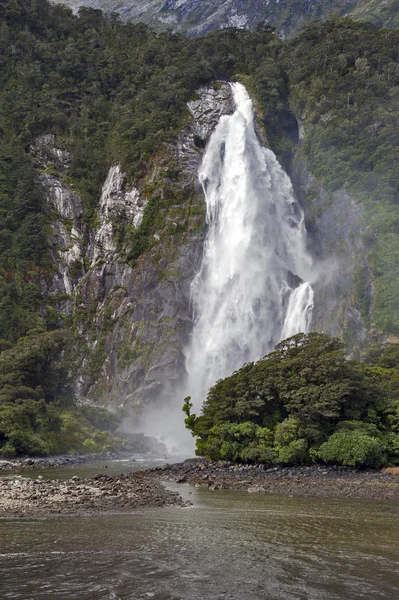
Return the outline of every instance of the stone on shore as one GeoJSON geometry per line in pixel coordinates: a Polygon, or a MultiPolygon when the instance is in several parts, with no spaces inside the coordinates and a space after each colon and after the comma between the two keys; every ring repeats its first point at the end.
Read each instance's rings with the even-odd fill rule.
{"type": "Polygon", "coordinates": [[[76,476],[66,481],[43,479],[45,478],[32,479],[20,478],[16,479],[6,478],[0,479],[0,517],[28,517],[58,514],[79,514],[128,510],[145,507],[173,506],[182,506],[186,505],[178,494],[168,490],[162,485],[160,481],[142,472],[124,476],[110,477],[101,473],[92,478],[82,479],[76,476]]]}
{"type": "Polygon", "coordinates": [[[390,473],[376,470],[362,470],[346,467],[319,465],[290,467],[234,464],[227,461],[213,462],[202,459],[194,462],[188,461],[152,470],[154,476],[168,478],[177,483],[189,483],[198,488],[206,488],[210,490],[229,490],[246,491],[250,493],[274,493],[295,496],[344,497],[399,500],[399,478],[390,473]]]}

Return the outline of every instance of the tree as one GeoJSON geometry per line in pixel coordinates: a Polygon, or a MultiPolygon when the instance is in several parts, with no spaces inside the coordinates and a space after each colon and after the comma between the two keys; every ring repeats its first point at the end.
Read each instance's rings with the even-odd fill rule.
{"type": "Polygon", "coordinates": [[[215,459],[226,458],[237,461],[246,460],[294,464],[308,462],[317,456],[320,460],[327,460],[329,448],[337,447],[334,437],[329,445],[324,446],[339,431],[345,441],[351,437],[342,430],[343,424],[349,432],[361,427],[361,433],[353,433],[353,439],[358,440],[362,449],[357,456],[364,456],[364,461],[356,459],[359,464],[370,464],[371,456],[378,444],[362,438],[382,439],[378,442],[380,450],[386,446],[386,436],[391,436],[393,405],[386,374],[369,366],[346,359],[342,343],[321,333],[297,334],[279,344],[274,351],[256,363],[249,363],[229,377],[220,381],[209,391],[200,416],[190,415],[189,429],[198,437],[197,451],[215,459]],[[318,454],[319,447],[324,449],[318,454]]]}

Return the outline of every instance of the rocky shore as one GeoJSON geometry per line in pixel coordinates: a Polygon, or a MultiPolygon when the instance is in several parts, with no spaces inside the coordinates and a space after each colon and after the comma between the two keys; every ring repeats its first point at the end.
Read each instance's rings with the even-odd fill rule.
{"type": "Polygon", "coordinates": [[[93,477],[81,479],[76,475],[66,481],[45,479],[42,475],[35,479],[14,476],[0,478],[0,518],[33,517],[55,515],[82,515],[126,511],[144,507],[185,506],[189,504],[183,500],[179,494],[165,488],[163,483],[172,481],[178,484],[186,483],[209,490],[234,490],[252,493],[274,493],[292,496],[362,498],[384,500],[399,500],[399,477],[387,472],[372,470],[357,470],[348,468],[319,466],[280,468],[280,467],[266,468],[262,466],[236,465],[226,462],[215,463],[199,459],[190,459],[184,462],[120,476],[110,476],[99,474],[93,477]]]}
{"type": "Polygon", "coordinates": [[[184,462],[151,470],[153,476],[169,479],[177,483],[187,483],[211,490],[237,490],[255,493],[275,493],[293,496],[342,497],[395,500],[399,500],[399,477],[391,474],[375,470],[359,470],[343,467],[312,466],[283,468],[279,467],[266,468],[262,466],[236,465],[226,462],[215,463],[199,459],[193,459],[184,462]]]}
{"type": "Polygon", "coordinates": [[[75,476],[65,481],[46,479],[40,476],[35,480],[23,478],[0,478],[0,518],[33,517],[55,515],[81,515],[117,511],[130,511],[134,509],[145,507],[183,506],[187,505],[177,493],[167,490],[157,478],[145,472],[134,473],[134,474],[111,477],[99,474],[92,478],[81,479],[75,476]]]}
{"type": "Polygon", "coordinates": [[[108,452],[93,454],[78,454],[68,455],[70,454],[47,457],[27,457],[15,459],[8,459],[0,460],[0,473],[14,472],[22,472],[26,470],[47,469],[51,467],[56,467],[70,465],[76,465],[94,461],[108,461],[117,459],[121,457],[122,453],[106,451],[108,452]]]}

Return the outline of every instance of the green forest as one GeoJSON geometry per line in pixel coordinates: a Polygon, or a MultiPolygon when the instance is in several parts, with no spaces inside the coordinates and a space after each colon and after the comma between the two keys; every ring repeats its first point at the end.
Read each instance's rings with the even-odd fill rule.
{"type": "MultiPolygon", "coordinates": [[[[51,232],[52,215],[45,202],[40,169],[29,150],[39,134],[55,134],[58,147],[72,153],[67,174],[54,172],[78,193],[86,206],[82,219],[89,229],[94,226],[101,188],[109,167],[119,162],[133,184],[145,175],[149,159],[173,141],[188,118],[187,104],[199,86],[219,80],[243,80],[258,102],[270,146],[288,169],[298,145],[296,117],[306,119],[306,136],[300,150],[310,170],[329,193],[344,187],[363,206],[369,256],[373,271],[374,301],[371,309],[360,292],[359,307],[376,337],[399,335],[399,177],[397,167],[399,160],[398,100],[399,96],[399,32],[336,17],[312,24],[287,43],[278,38],[271,27],[261,24],[252,31],[231,28],[212,32],[203,38],[193,39],[168,31],[157,34],[145,25],[122,22],[115,13],[106,16],[96,9],[82,8],[76,16],[68,7],[43,0],[4,0],[0,6],[0,452],[7,457],[31,452],[39,454],[112,448],[115,418],[78,408],[71,387],[79,361],[76,333],[71,322],[61,318],[56,309],[59,299],[45,292],[55,270],[51,232]]],[[[249,427],[260,428],[260,444],[269,458],[274,451],[282,462],[309,459],[312,452],[327,463],[345,436],[356,436],[365,447],[365,460],[352,459],[358,464],[394,455],[395,417],[390,403],[394,395],[395,367],[390,371],[377,364],[385,355],[364,366],[343,362],[343,350],[333,347],[347,378],[357,380],[349,405],[361,397],[359,412],[343,406],[324,409],[335,414],[328,418],[321,408],[320,426],[302,419],[288,402],[276,400],[275,413],[252,420],[252,413],[234,424],[244,432],[249,427]],[[366,381],[372,383],[367,401],[362,395],[366,381]],[[335,430],[339,421],[353,424],[335,430]]],[[[130,248],[126,259],[133,261],[149,248],[161,202],[148,191],[149,200],[141,227],[131,239],[122,227],[123,244],[130,248]]],[[[235,460],[259,460],[263,450],[221,450],[211,435],[200,433],[199,449],[213,457],[227,455],[235,460]]],[[[203,433],[205,424],[214,431],[226,417],[210,416],[224,393],[217,385],[207,398],[203,420],[196,422],[195,431],[203,433]]],[[[251,367],[260,372],[280,355],[251,367]]],[[[339,344],[316,337],[320,344],[339,344]]]]}
{"type": "Polygon", "coordinates": [[[371,347],[362,363],[347,359],[341,342],[319,333],[297,335],[280,343],[274,351],[258,362],[246,364],[231,376],[219,381],[209,392],[200,416],[192,415],[190,397],[186,399],[183,409],[187,416],[185,425],[197,438],[197,454],[215,460],[290,465],[318,462],[354,467],[377,467],[390,463],[399,464],[399,344],[394,344],[386,348],[371,347]]]}

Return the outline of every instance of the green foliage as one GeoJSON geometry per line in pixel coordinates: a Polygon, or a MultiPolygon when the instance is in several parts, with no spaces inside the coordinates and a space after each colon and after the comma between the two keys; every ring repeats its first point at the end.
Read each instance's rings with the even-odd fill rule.
{"type": "Polygon", "coordinates": [[[379,439],[370,436],[360,431],[339,431],[330,436],[327,442],[323,443],[318,450],[318,456],[324,462],[356,467],[363,466],[380,466],[383,462],[383,447],[379,439]]]}
{"type": "Polygon", "coordinates": [[[80,411],[91,425],[92,425],[97,429],[101,431],[107,431],[114,432],[118,428],[119,424],[119,419],[113,414],[108,411],[108,410],[93,406],[82,406],[80,411]]]}
{"type": "Polygon", "coordinates": [[[261,427],[255,423],[246,421],[238,424],[230,423],[219,423],[210,430],[208,438],[203,446],[200,440],[197,446],[201,453],[206,453],[209,458],[216,460],[220,459],[241,462],[253,462],[258,463],[271,462],[275,456],[275,452],[273,448],[273,437],[272,433],[269,429],[261,427]]]}
{"type": "Polygon", "coordinates": [[[17,456],[23,454],[44,455],[65,452],[84,452],[99,451],[113,447],[115,443],[110,432],[115,430],[118,424],[117,419],[104,410],[91,407],[77,408],[74,403],[71,385],[73,363],[68,357],[70,353],[70,335],[64,331],[43,332],[32,331],[28,336],[19,339],[18,343],[9,349],[4,349],[0,354],[0,456],[17,456]]]}
{"type": "Polygon", "coordinates": [[[305,29],[296,39],[285,46],[282,53],[289,90],[289,103],[292,110],[304,124],[305,134],[300,152],[305,158],[312,173],[319,179],[330,196],[335,189],[344,188],[363,206],[365,239],[373,284],[373,305],[369,302],[370,292],[364,289],[364,273],[359,272],[355,284],[358,307],[367,322],[384,333],[399,333],[399,323],[397,310],[399,295],[399,241],[398,226],[399,174],[396,166],[399,160],[398,113],[399,83],[399,30],[378,30],[372,26],[343,19],[331,18],[324,22],[317,22],[305,29]]]}
{"type": "Polygon", "coordinates": [[[283,446],[278,449],[278,457],[277,462],[284,464],[302,464],[307,462],[308,456],[308,442],[305,438],[302,438],[291,441],[287,446],[283,446]]]}
{"type": "Polygon", "coordinates": [[[399,464],[399,367],[399,343],[394,343],[384,347],[376,345],[372,346],[364,356],[365,362],[373,367],[374,371],[378,372],[383,379],[385,392],[388,396],[390,400],[390,409],[387,416],[390,431],[384,439],[385,440],[386,452],[392,464],[399,464]]]}
{"type": "Polygon", "coordinates": [[[384,355],[389,354],[391,370],[374,365],[371,359],[365,364],[347,360],[341,343],[323,334],[312,333],[307,335],[299,334],[279,344],[273,352],[260,361],[245,365],[231,376],[218,382],[209,392],[200,417],[190,416],[189,428],[197,438],[197,452],[213,459],[288,464],[304,464],[315,459],[347,465],[379,465],[385,456],[395,461],[397,456],[399,424],[398,417],[399,350],[373,352],[373,362],[388,360],[384,355]],[[337,454],[342,438],[342,454],[337,454]],[[352,441],[354,446],[352,455],[349,450],[352,441]]]}
{"type": "Polygon", "coordinates": [[[84,452],[98,452],[115,449],[117,445],[110,431],[98,429],[86,416],[84,410],[66,408],[56,404],[47,404],[42,401],[26,401],[21,405],[0,405],[0,457],[12,457],[26,454],[43,456],[52,454],[84,452]]]}
{"type": "Polygon", "coordinates": [[[189,396],[184,399],[183,409],[182,407],[182,409],[186,417],[185,421],[185,425],[189,431],[193,432],[194,425],[196,420],[196,416],[195,414],[191,414],[191,410],[193,406],[191,402],[191,397],[189,396]]]}

